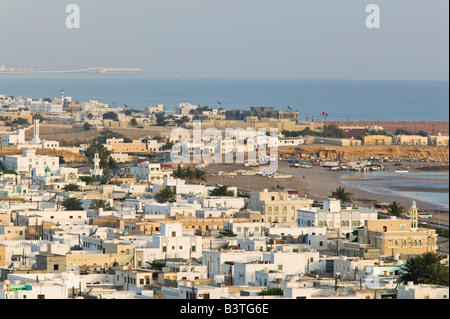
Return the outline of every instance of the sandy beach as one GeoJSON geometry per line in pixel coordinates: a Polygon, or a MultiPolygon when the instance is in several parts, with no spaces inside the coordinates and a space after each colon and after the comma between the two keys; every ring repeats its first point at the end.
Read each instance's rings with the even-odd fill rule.
{"type": "MultiPolygon", "coordinates": [[[[391,203],[394,201],[400,202],[403,207],[409,208],[411,204],[411,199],[394,196],[384,195],[363,191],[356,187],[349,186],[342,183],[341,177],[346,172],[338,171],[330,171],[325,168],[317,166],[310,169],[300,168],[292,168],[287,161],[279,161],[278,172],[293,175],[289,178],[269,178],[261,176],[251,176],[239,175],[231,176],[217,175],[218,171],[231,172],[238,170],[259,170],[255,168],[246,167],[242,164],[214,164],[209,166],[205,169],[208,174],[208,184],[212,185],[219,184],[223,184],[237,187],[238,189],[254,191],[261,191],[264,189],[270,189],[279,185],[287,189],[297,190],[300,196],[305,196],[317,200],[322,200],[331,196],[331,193],[336,190],[339,186],[345,187],[346,191],[351,193],[355,201],[355,205],[361,204],[365,205],[373,203],[391,203]]],[[[437,213],[436,210],[442,210],[442,207],[429,203],[416,200],[418,208],[427,211],[435,211],[432,218],[448,224],[449,216],[448,212],[437,213]]]]}

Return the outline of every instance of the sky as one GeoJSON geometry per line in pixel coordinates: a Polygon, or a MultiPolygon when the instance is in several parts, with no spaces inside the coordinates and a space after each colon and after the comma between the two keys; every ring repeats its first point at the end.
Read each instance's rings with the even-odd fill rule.
{"type": "Polygon", "coordinates": [[[157,77],[185,76],[198,77],[277,78],[334,78],[338,77],[365,78],[448,79],[449,61],[449,0],[443,0],[202,0],[0,0],[0,63],[10,67],[30,67],[41,70],[60,70],[93,67],[120,67],[141,68],[146,75],[157,77]],[[366,28],[366,6],[373,3],[380,7],[380,29],[366,28]],[[66,28],[66,7],[70,4],[77,4],[80,9],[80,29],[66,28]]]}

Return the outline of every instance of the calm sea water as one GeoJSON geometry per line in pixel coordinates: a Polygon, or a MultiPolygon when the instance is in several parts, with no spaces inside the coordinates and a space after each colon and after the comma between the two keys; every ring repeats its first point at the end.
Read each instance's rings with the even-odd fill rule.
{"type": "Polygon", "coordinates": [[[350,80],[277,80],[219,79],[160,79],[140,77],[121,77],[113,78],[96,76],[84,77],[49,77],[33,76],[25,77],[0,75],[0,94],[37,98],[52,97],[59,97],[61,89],[65,89],[65,94],[78,101],[96,100],[121,108],[125,103],[136,109],[163,104],[170,110],[174,110],[179,103],[186,102],[196,105],[218,107],[218,100],[222,103],[221,107],[228,109],[248,109],[252,106],[272,106],[286,111],[288,106],[300,112],[300,120],[320,120],[320,112],[328,112],[328,120],[382,120],[449,121],[449,81],[382,81],[364,80],[360,81],[350,80]]]}
{"type": "Polygon", "coordinates": [[[351,175],[354,177],[362,177],[357,179],[341,180],[344,184],[358,188],[362,190],[382,195],[391,196],[396,196],[406,198],[415,199],[438,205],[443,209],[449,210],[449,172],[423,172],[425,173],[412,172],[403,174],[391,172],[368,172],[364,173],[355,173],[351,175]]]}

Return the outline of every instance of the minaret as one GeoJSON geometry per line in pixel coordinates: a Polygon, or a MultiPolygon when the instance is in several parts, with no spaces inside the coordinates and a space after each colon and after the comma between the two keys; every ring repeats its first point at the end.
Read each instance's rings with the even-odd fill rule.
{"type": "Polygon", "coordinates": [[[414,200],[413,199],[412,204],[409,210],[410,219],[411,223],[411,229],[418,228],[418,210],[416,205],[416,201],[414,200]]]}
{"type": "Polygon", "coordinates": [[[35,119],[33,120],[34,124],[34,134],[33,143],[38,144],[41,142],[39,136],[39,119],[35,119]]]}
{"type": "Polygon", "coordinates": [[[62,88],[61,93],[61,101],[64,108],[65,100],[64,91],[62,88]]]}
{"type": "Polygon", "coordinates": [[[102,171],[100,168],[100,160],[99,155],[97,150],[94,155],[93,163],[94,165],[93,169],[91,171],[91,176],[93,177],[102,176],[102,171]]]}

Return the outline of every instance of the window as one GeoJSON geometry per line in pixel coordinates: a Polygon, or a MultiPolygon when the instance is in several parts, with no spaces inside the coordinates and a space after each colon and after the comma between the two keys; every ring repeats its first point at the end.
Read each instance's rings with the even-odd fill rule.
{"type": "Polygon", "coordinates": [[[37,299],[45,299],[45,295],[41,294],[38,294],[37,297],[37,299]]]}
{"type": "Polygon", "coordinates": [[[53,270],[59,270],[59,265],[58,264],[54,264],[53,266],[53,270]]]}
{"type": "Polygon", "coordinates": [[[176,232],[174,231],[172,231],[172,237],[176,237],[176,232]]]}
{"type": "Polygon", "coordinates": [[[144,279],[140,279],[140,285],[143,285],[144,283],[144,279]]]}
{"type": "Polygon", "coordinates": [[[167,252],[167,247],[165,246],[163,246],[162,249],[163,252],[167,252]]]}

